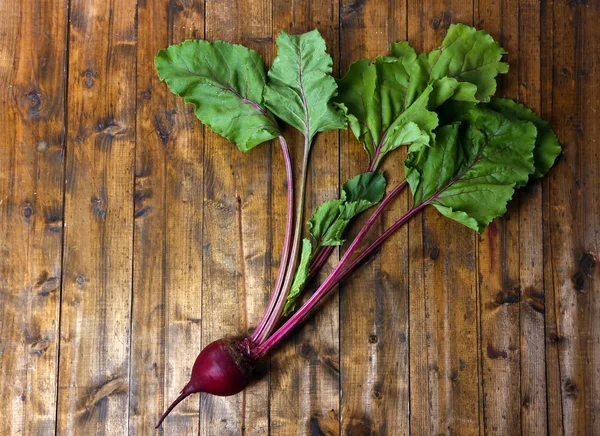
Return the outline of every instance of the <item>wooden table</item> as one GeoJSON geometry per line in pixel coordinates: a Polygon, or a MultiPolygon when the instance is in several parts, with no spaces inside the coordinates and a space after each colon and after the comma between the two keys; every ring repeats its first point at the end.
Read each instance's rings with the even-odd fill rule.
{"type": "MultiPolygon", "coordinates": [[[[0,434],[151,434],[158,415],[183,386],[201,345],[226,334],[243,334],[256,325],[265,307],[281,250],[285,215],[284,166],[279,148],[267,144],[245,155],[201,125],[186,106],[159,82],[152,62],[158,49],[191,37],[240,42],[258,50],[270,63],[275,53],[274,38],[281,29],[296,33],[319,27],[335,60],[336,76],[357,59],[385,54],[391,41],[408,39],[419,51],[439,44],[450,22],[461,22],[485,28],[506,47],[512,72],[501,80],[499,94],[520,100],[550,120],[564,146],[564,154],[546,179],[532,184],[513,199],[505,218],[496,220],[481,237],[429,209],[397,233],[373,260],[345,282],[308,323],[258,370],[260,378],[243,394],[228,398],[192,396],[169,417],[163,431],[169,434],[349,434],[414,435],[437,434],[600,434],[600,147],[600,2],[596,0],[543,1],[527,0],[296,0],[246,1],[224,0],[0,0],[0,303],[0,434]]],[[[365,168],[365,153],[348,131],[320,136],[313,150],[308,199],[309,208],[336,196],[340,182],[365,168]]],[[[406,193],[378,226],[380,231],[410,205],[406,193]]],[[[385,162],[385,173],[394,181],[403,177],[400,155],[385,162]]],[[[298,162],[299,135],[286,131],[298,162]]]]}

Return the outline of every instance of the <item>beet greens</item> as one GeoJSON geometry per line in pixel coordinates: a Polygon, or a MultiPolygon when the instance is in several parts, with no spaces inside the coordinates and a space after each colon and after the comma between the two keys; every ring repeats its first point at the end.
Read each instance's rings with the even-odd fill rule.
{"type": "Polygon", "coordinates": [[[154,62],[161,80],[166,82],[171,91],[195,106],[195,113],[202,122],[237,145],[243,153],[260,144],[277,138],[282,148],[287,178],[287,223],[279,271],[264,316],[249,338],[226,338],[209,344],[197,357],[189,384],[161,417],[158,426],[174,406],[194,391],[230,396],[243,390],[250,380],[253,365],[286,337],[333,287],[397,229],[430,204],[443,215],[481,233],[493,219],[504,214],[515,190],[525,185],[529,179],[543,177],[552,166],[561,148],[550,126],[529,109],[511,100],[492,98],[496,90],[496,75],[508,73],[508,65],[500,60],[505,52],[486,32],[459,24],[450,27],[440,48],[419,55],[407,42],[392,43],[390,55],[355,62],[344,77],[336,81],[332,76],[332,60],[317,29],[299,36],[281,32],[277,40],[278,53],[267,75],[260,54],[241,46],[224,42],[187,41],[160,51],[154,62]],[[305,226],[309,235],[303,239],[305,190],[311,148],[316,134],[346,127],[347,123],[367,154],[370,162],[365,172],[343,183],[339,198],[330,200],[317,207],[305,226]],[[377,205],[333,270],[313,294],[296,310],[302,291],[327,260],[334,247],[344,244],[344,231],[354,217],[377,205]],[[406,187],[410,187],[414,205],[380,236],[357,254],[368,231],[390,204],[406,187]],[[304,137],[302,163],[295,211],[292,167],[289,150],[276,118],[300,131],[304,137]],[[403,145],[409,148],[404,164],[406,179],[386,193],[385,175],[378,170],[387,155],[403,145]]]}

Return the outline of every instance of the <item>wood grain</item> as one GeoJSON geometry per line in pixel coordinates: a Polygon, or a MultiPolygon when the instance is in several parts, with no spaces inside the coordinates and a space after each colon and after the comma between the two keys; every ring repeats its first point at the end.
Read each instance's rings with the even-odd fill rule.
{"type": "MultiPolygon", "coordinates": [[[[146,144],[136,152],[135,233],[134,295],[132,318],[133,336],[131,358],[132,369],[130,399],[131,414],[130,432],[136,434],[153,434],[155,421],[188,381],[192,365],[201,345],[202,265],[203,130],[193,112],[193,108],[169,92],[165,84],[160,82],[153,67],[153,59],[159,49],[189,38],[202,38],[204,33],[204,11],[202,2],[191,2],[167,9],[165,0],[142,3],[138,8],[138,64],[146,67],[138,69],[137,142],[146,144]],[[179,338],[177,347],[168,347],[172,338],[179,338]]],[[[197,415],[198,397],[193,397],[175,410],[165,425],[165,434],[198,433],[198,420],[188,418],[197,415]]]]}
{"type": "MultiPolygon", "coordinates": [[[[556,169],[543,180],[543,210],[544,268],[545,310],[545,349],[547,398],[548,434],[562,436],[564,432],[559,351],[561,347],[561,338],[558,334],[558,295],[554,286],[554,275],[552,263],[552,245],[549,238],[551,234],[550,221],[550,183],[555,177],[556,169]]],[[[540,11],[541,37],[541,115],[547,120],[552,122],[553,76],[554,67],[553,36],[554,38],[553,19],[554,13],[552,5],[546,4],[541,4],[540,11]]],[[[564,148],[564,140],[561,135],[560,140],[564,148]]],[[[559,165],[562,158],[559,156],[559,165]]]]}
{"type": "Polygon", "coordinates": [[[132,287],[135,124],[136,55],[135,2],[118,2],[112,5],[100,0],[74,0],[70,4],[68,83],[68,113],[66,146],[65,213],[62,308],[58,393],[57,431],[62,434],[127,434],[129,375],[130,310],[132,287]]]}
{"type": "Polygon", "coordinates": [[[600,349],[598,319],[600,304],[598,296],[599,282],[599,270],[597,266],[599,237],[598,195],[593,194],[598,188],[599,165],[597,139],[598,125],[595,115],[598,105],[598,94],[596,85],[592,83],[599,69],[598,56],[589,57],[588,53],[598,53],[598,26],[594,24],[600,17],[600,9],[597,3],[577,3],[573,4],[554,4],[552,16],[552,55],[553,59],[552,108],[551,119],[563,144],[564,154],[549,179],[549,224],[548,233],[552,281],[553,313],[558,351],[563,427],[564,434],[598,434],[598,378],[600,349]]]}
{"type": "MultiPolygon", "coordinates": [[[[520,385],[521,433],[526,434],[547,434],[546,374],[544,354],[545,350],[544,325],[545,301],[543,261],[542,182],[535,181],[520,191],[518,206],[519,206],[519,242],[520,320],[520,385]]],[[[540,11],[538,3],[522,2],[519,6],[519,61],[516,68],[519,87],[518,100],[539,114],[541,109],[541,52],[540,11]]]]}
{"type": "Polygon", "coordinates": [[[65,84],[63,73],[66,58],[67,2],[60,0],[42,1],[0,2],[0,84],[0,123],[3,133],[0,143],[0,393],[0,407],[4,417],[0,422],[0,434],[51,434],[55,427],[60,296],[63,213],[63,182],[65,102],[64,98],[65,84]]]}
{"type": "MultiPolygon", "coordinates": [[[[246,154],[199,123],[192,110],[159,81],[152,64],[157,50],[189,38],[219,39],[244,44],[262,53],[268,67],[276,53],[275,38],[281,29],[297,34],[318,27],[334,59],[335,76],[343,75],[354,60],[388,53],[389,42],[406,39],[420,51],[438,46],[450,23],[461,22],[487,29],[507,50],[512,72],[499,80],[499,94],[521,101],[552,122],[565,151],[548,177],[521,190],[509,206],[508,215],[495,221],[481,237],[429,210],[415,218],[384,245],[379,254],[341,284],[306,323],[257,370],[257,381],[241,395],[227,398],[191,396],[174,411],[158,434],[352,434],[553,434],[598,434],[600,410],[600,160],[598,144],[600,4],[596,1],[423,0],[249,0],[5,0],[0,2],[0,219],[0,387],[0,434],[154,434],[155,420],[185,384],[198,351],[210,341],[226,335],[245,335],[256,326],[268,300],[282,248],[286,208],[283,158],[277,144],[265,144],[246,154]]],[[[366,169],[366,156],[350,131],[319,135],[313,149],[306,204],[307,215],[321,202],[338,196],[341,182],[366,169]]],[[[412,204],[406,192],[371,232],[381,231],[412,204]]],[[[382,164],[391,186],[402,178],[401,152],[382,164]]],[[[297,172],[302,143],[299,133],[285,129],[297,172]]],[[[317,285],[338,260],[336,253],[310,288],[317,285]]]]}

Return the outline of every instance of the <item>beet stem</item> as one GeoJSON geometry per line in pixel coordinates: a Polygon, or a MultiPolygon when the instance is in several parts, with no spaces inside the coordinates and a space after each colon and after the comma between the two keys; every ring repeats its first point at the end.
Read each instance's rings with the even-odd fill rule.
{"type": "Polygon", "coordinates": [[[266,324],[269,319],[278,299],[287,269],[289,256],[291,247],[293,220],[294,193],[293,180],[293,171],[288,146],[283,136],[279,136],[279,140],[281,145],[285,163],[287,180],[287,219],[284,243],[278,274],[272,295],[264,315],[250,339],[254,343],[261,336],[266,324]]]}
{"type": "Polygon", "coordinates": [[[327,260],[335,247],[333,246],[326,246],[318,253],[313,262],[310,266],[309,275],[307,282],[311,280],[318,272],[327,260]]]}
{"type": "MultiPolygon", "coordinates": [[[[319,252],[310,266],[309,275],[307,282],[309,281],[316,275],[327,260],[335,247],[333,246],[325,246],[322,251],[319,252]]],[[[372,172],[376,170],[379,162],[379,157],[382,147],[383,141],[387,133],[387,129],[382,138],[376,148],[373,158],[372,158],[368,167],[367,172],[372,172]]],[[[405,179],[402,183],[397,193],[399,193],[408,186],[408,184],[405,179]]]]}
{"type": "MultiPolygon", "coordinates": [[[[251,357],[257,359],[262,357],[275,346],[297,326],[309,312],[339,281],[347,272],[346,265],[364,238],[368,231],[373,225],[385,209],[399,193],[403,190],[406,185],[406,181],[403,181],[386,196],[375,211],[362,228],[329,276],[303,306],[295,313],[271,336],[251,352],[251,357]]],[[[386,232],[386,237],[410,219],[414,215],[426,206],[433,197],[411,209],[392,226],[393,230],[390,233],[386,232]]],[[[382,238],[379,243],[383,242],[382,238]]]]}
{"type": "Polygon", "coordinates": [[[257,338],[257,343],[261,344],[269,337],[275,328],[282,314],[293,280],[298,260],[300,249],[303,225],[304,204],[308,171],[309,158],[310,156],[311,142],[307,132],[305,133],[304,150],[299,197],[297,201],[297,210],[295,220],[295,228],[292,248],[284,283],[276,299],[275,305],[266,322],[262,332],[257,338]]]}
{"type": "Polygon", "coordinates": [[[197,392],[196,391],[190,381],[183,389],[180,394],[171,404],[160,417],[158,422],[155,427],[157,429],[159,428],[164,420],[170,413],[180,402],[193,393],[197,392]]]}

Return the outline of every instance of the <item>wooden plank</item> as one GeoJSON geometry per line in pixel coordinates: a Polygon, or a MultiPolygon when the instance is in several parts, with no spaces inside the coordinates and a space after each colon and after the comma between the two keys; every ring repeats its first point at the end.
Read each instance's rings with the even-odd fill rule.
{"type": "MultiPolygon", "coordinates": [[[[270,146],[266,143],[244,155],[231,143],[206,129],[204,169],[205,179],[203,237],[204,250],[203,273],[203,298],[202,339],[203,345],[224,336],[246,336],[258,323],[264,309],[270,288],[271,258],[269,250],[271,237],[271,221],[268,213],[271,181],[270,146]]],[[[257,369],[257,380],[242,393],[233,397],[201,396],[201,433],[206,435],[223,434],[264,434],[268,432],[268,380],[264,366],[257,369]]],[[[243,44],[264,54],[271,52],[272,10],[270,2],[243,2],[208,0],[206,4],[206,38],[211,41],[216,39],[243,44]]]]}
{"type": "MultiPolygon", "coordinates": [[[[173,142],[165,146],[166,178],[165,279],[165,293],[166,297],[165,314],[165,390],[167,400],[165,406],[176,397],[188,381],[192,366],[201,349],[202,337],[202,259],[203,255],[202,218],[204,185],[203,180],[204,130],[194,113],[194,108],[177,96],[169,94],[167,110],[161,121],[161,126],[169,126],[169,113],[174,114],[171,137],[173,142]]],[[[204,0],[195,0],[174,4],[170,1],[169,44],[176,44],[188,39],[202,39],[204,35],[204,0]]],[[[179,422],[173,423],[168,427],[170,434],[198,434],[199,420],[198,413],[199,397],[194,397],[190,400],[191,414],[182,409],[179,422]]]]}
{"type": "MultiPolygon", "coordinates": [[[[341,283],[341,314],[340,319],[342,392],[342,434],[410,434],[409,416],[408,269],[408,228],[403,228],[385,242],[376,258],[341,283]]],[[[389,53],[389,43],[407,38],[407,30],[405,26],[406,1],[400,0],[392,2],[379,1],[364,3],[344,1],[341,8],[341,63],[343,76],[353,61],[366,57],[371,59],[389,53]]],[[[349,131],[342,134],[341,177],[345,180],[367,169],[368,163],[362,146],[349,131]]],[[[404,151],[398,150],[382,164],[390,190],[403,179],[404,151]]],[[[406,191],[371,231],[371,240],[392,224],[407,209],[409,196],[406,191]]],[[[356,223],[353,234],[361,227],[356,223]]]]}
{"type": "MultiPolygon", "coordinates": [[[[521,433],[526,434],[548,434],[547,419],[544,313],[545,309],[542,206],[542,182],[530,182],[519,194],[519,263],[521,296],[520,301],[520,339],[521,375],[520,379],[521,393],[520,405],[521,409],[521,433]]],[[[539,114],[541,109],[541,47],[540,10],[539,3],[525,1],[519,3],[519,60],[518,67],[519,101],[539,114]]]]}
{"type": "MultiPolygon", "coordinates": [[[[411,380],[411,398],[426,397],[428,401],[426,412],[422,412],[411,428],[415,434],[440,433],[479,434],[479,391],[480,377],[478,349],[478,303],[476,273],[475,236],[471,230],[450,221],[431,208],[424,211],[422,218],[413,221],[410,228],[411,242],[411,253],[416,252],[415,258],[423,257],[422,269],[412,270],[421,267],[411,259],[411,278],[410,311],[411,321],[416,320],[418,325],[426,325],[426,347],[420,348],[411,346],[411,364],[416,361],[420,374],[411,380]],[[413,294],[413,277],[417,291],[413,294]],[[412,302],[413,298],[425,300],[412,302]],[[429,414],[429,420],[424,419],[424,415],[429,414]],[[428,375],[422,374],[426,367],[428,375]],[[414,242],[420,236],[422,241],[414,242]]],[[[471,23],[473,19],[473,3],[464,0],[425,2],[410,0],[408,4],[409,16],[417,16],[419,20],[408,20],[409,41],[419,50],[429,50],[438,45],[451,22],[471,23]]],[[[418,338],[417,344],[422,344],[422,338],[418,338]]]]}
{"type": "Polygon", "coordinates": [[[123,1],[112,4],[99,0],[73,0],[70,9],[68,121],[67,125],[65,215],[62,306],[57,429],[60,434],[127,434],[130,319],[130,303],[132,287],[133,195],[135,129],[136,1],[123,1]]]}
{"type": "MultiPolygon", "coordinates": [[[[339,434],[339,306],[337,292],[333,290],[304,325],[278,348],[271,359],[270,408],[271,432],[275,435],[306,434],[339,434]]],[[[333,58],[335,76],[339,63],[339,21],[338,1],[319,1],[301,0],[296,2],[276,1],[273,6],[273,41],[281,30],[294,34],[299,34],[318,28],[327,45],[327,50],[333,58]]],[[[304,223],[320,203],[338,197],[339,144],[337,131],[318,135],[312,146],[307,184],[304,223]]],[[[273,159],[273,186],[278,187],[273,191],[272,208],[281,218],[274,229],[275,234],[273,259],[279,259],[283,243],[285,210],[284,171],[283,161],[279,153],[273,159]]],[[[291,150],[296,181],[300,179],[304,137],[292,128],[286,128],[285,135],[291,150]]],[[[334,251],[326,265],[304,294],[310,294],[324,278],[336,261],[337,256],[334,251]]],[[[276,277],[277,269],[273,268],[272,277],[276,277]]]]}
{"type": "Polygon", "coordinates": [[[67,21],[67,2],[62,0],[31,1],[25,0],[20,2],[0,2],[0,84],[0,124],[3,133],[0,145],[0,375],[0,407],[4,417],[0,422],[0,434],[51,434],[55,428],[56,384],[61,268],[64,122],[65,110],[65,88],[64,71],[67,21]]]}
{"type": "MultiPolygon", "coordinates": [[[[481,430],[486,434],[519,434],[521,430],[520,383],[520,305],[521,296],[519,278],[519,232],[520,212],[518,194],[514,201],[509,202],[507,214],[491,223],[485,233],[478,238],[477,250],[478,256],[478,280],[481,335],[480,348],[482,379],[481,430]]],[[[518,99],[519,83],[518,73],[522,68],[520,52],[519,3],[510,1],[495,2],[481,1],[477,4],[476,27],[484,29],[494,37],[508,53],[505,57],[511,68],[509,75],[499,77],[498,96],[518,99]]]]}
{"type": "MultiPolygon", "coordinates": [[[[555,291],[552,262],[552,245],[550,241],[550,196],[551,180],[555,180],[558,169],[554,168],[542,181],[543,187],[542,193],[543,199],[543,242],[545,306],[545,342],[546,380],[546,387],[548,426],[548,434],[559,436],[564,435],[559,352],[563,338],[559,336],[557,318],[558,313],[557,300],[558,295],[555,291]]],[[[541,38],[541,114],[544,119],[553,122],[553,110],[552,106],[553,90],[553,71],[554,67],[553,46],[554,33],[553,24],[553,6],[545,2],[540,5],[541,38]]],[[[555,129],[559,126],[553,125],[555,129]]],[[[562,141],[561,136],[558,141],[562,141]]]]}
{"type": "MultiPolygon", "coordinates": [[[[599,64],[597,56],[589,55],[598,51],[600,8],[596,2],[566,3],[554,3],[552,44],[553,54],[552,122],[563,145],[563,154],[558,166],[551,171],[549,182],[549,224],[547,236],[549,245],[552,279],[548,283],[552,285],[554,319],[556,326],[554,339],[558,345],[559,367],[564,434],[597,434],[600,396],[598,392],[598,375],[600,371],[600,330],[599,326],[600,304],[598,297],[600,282],[600,271],[597,265],[599,250],[598,177],[599,171],[597,139],[598,127],[596,116],[599,104],[597,86],[599,64]]],[[[555,370],[549,372],[550,389],[556,394],[555,370]]],[[[553,403],[552,410],[558,408],[553,403]]]]}
{"type": "MultiPolygon", "coordinates": [[[[131,325],[131,359],[129,411],[129,432],[133,434],[150,433],[151,425],[174,397],[172,392],[165,391],[165,381],[178,374],[167,373],[165,358],[167,317],[166,313],[165,276],[165,256],[166,204],[165,189],[166,179],[165,150],[169,144],[172,148],[173,124],[166,120],[167,113],[174,117],[169,111],[167,100],[168,91],[158,78],[153,66],[153,59],[157,52],[168,45],[168,2],[164,0],[153,0],[138,3],[138,16],[137,85],[135,176],[134,249],[132,316],[131,325]]],[[[167,433],[181,423],[181,413],[194,410],[198,403],[184,402],[163,425],[167,433]]],[[[173,338],[173,342],[180,341],[184,338],[173,338]]]]}
{"type": "MultiPolygon", "coordinates": [[[[131,363],[130,432],[136,434],[154,433],[153,427],[158,417],[188,381],[192,365],[200,349],[201,337],[202,220],[203,176],[202,162],[203,144],[203,129],[193,112],[193,106],[186,106],[182,99],[171,94],[159,80],[153,65],[153,58],[160,49],[188,38],[203,38],[204,2],[190,2],[173,7],[166,0],[156,0],[138,5],[138,65],[147,67],[138,68],[138,94],[136,168],[135,252],[131,363]]],[[[164,425],[166,434],[198,433],[198,397],[194,397],[176,408],[164,425]]]]}

